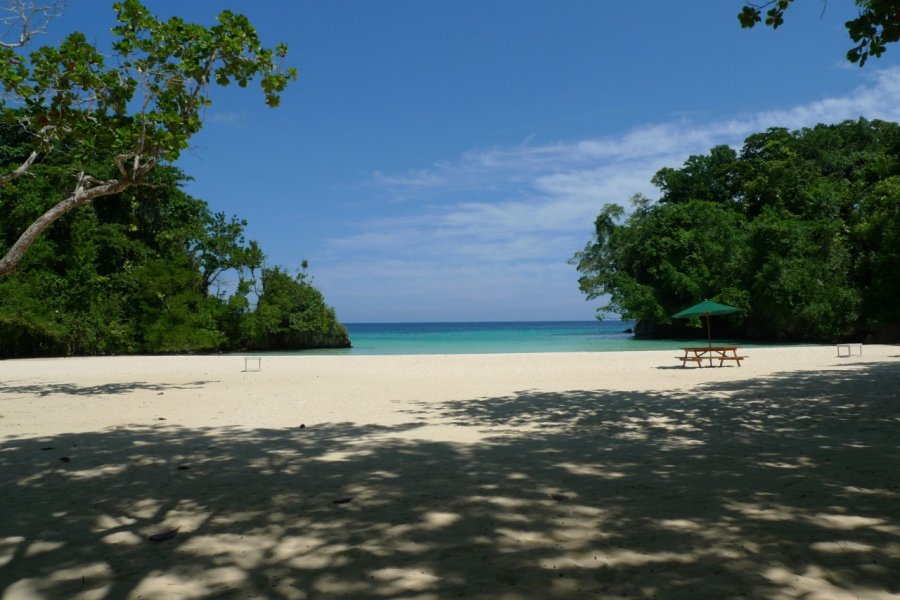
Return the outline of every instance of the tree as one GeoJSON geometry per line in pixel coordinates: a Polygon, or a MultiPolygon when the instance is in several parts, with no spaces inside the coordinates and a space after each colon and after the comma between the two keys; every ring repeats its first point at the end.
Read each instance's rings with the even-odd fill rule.
{"type": "Polygon", "coordinates": [[[779,208],[767,207],[750,225],[750,238],[747,247],[751,255],[745,274],[750,306],[748,321],[751,330],[763,332],[766,336],[784,339],[835,339],[851,331],[858,320],[861,294],[853,282],[851,246],[847,243],[844,224],[839,220],[800,215],[779,208]]]}
{"type": "Polygon", "coordinates": [[[202,274],[202,290],[206,293],[223,272],[231,270],[237,273],[240,281],[244,279],[245,272],[250,270],[251,276],[253,271],[262,267],[264,256],[256,241],[246,241],[243,232],[248,222],[233,216],[229,221],[224,213],[216,213],[206,217],[205,235],[200,236],[196,244],[189,250],[194,256],[195,263],[200,267],[202,274]]]}
{"type": "Polygon", "coordinates": [[[900,337],[900,261],[900,174],[880,181],[866,191],[860,202],[858,215],[852,233],[857,250],[856,275],[863,297],[863,312],[876,326],[897,328],[900,337]]]}
{"type": "Polygon", "coordinates": [[[661,168],[652,181],[663,192],[656,203],[639,196],[630,215],[619,205],[606,205],[596,219],[594,239],[572,258],[580,273],[579,286],[589,299],[609,297],[605,309],[639,321],[638,331],[684,334],[668,315],[708,297],[746,309],[742,316],[730,318],[736,334],[766,338],[822,340],[870,335],[885,341],[900,339],[900,313],[896,299],[900,291],[900,174],[900,124],[861,119],[795,131],[775,128],[748,136],[739,153],[717,146],[707,156],[690,156],[680,168],[661,168]]]}
{"type": "Polygon", "coordinates": [[[334,309],[327,305],[322,294],[309,283],[304,260],[304,270],[294,279],[281,268],[262,269],[262,290],[255,311],[248,318],[253,348],[285,350],[296,348],[336,347],[350,347],[350,341],[346,330],[336,319],[334,309]]]}
{"type": "MultiPolygon", "coordinates": [[[[295,350],[313,346],[348,346],[347,335],[305,271],[307,263],[295,281],[286,275],[263,277],[264,254],[255,241],[245,239],[245,221],[210,211],[206,203],[185,193],[181,188],[190,178],[173,165],[160,164],[147,174],[146,185],[138,185],[66,213],[36,240],[13,273],[0,279],[0,357],[180,352],[240,351],[251,347],[295,350]],[[259,317],[254,305],[265,294],[259,317]],[[271,324],[269,331],[257,324],[271,324]]],[[[73,157],[59,151],[45,156],[31,167],[31,176],[18,178],[0,187],[0,248],[7,247],[27,225],[47,209],[48,198],[58,197],[69,186],[73,157]]],[[[20,128],[3,123],[16,118],[0,110],[0,165],[19,164],[30,151],[30,139],[20,128]]],[[[99,173],[112,159],[102,148],[80,167],[99,173]]]]}
{"type": "Polygon", "coordinates": [[[9,126],[17,128],[30,142],[30,151],[21,162],[0,174],[0,185],[7,184],[30,172],[36,163],[55,152],[69,152],[72,182],[69,192],[36,218],[0,258],[0,277],[15,269],[28,248],[56,219],[100,197],[116,194],[136,185],[147,185],[147,176],[160,162],[175,161],[202,126],[202,111],[211,104],[210,87],[237,83],[241,88],[258,79],[268,106],[278,107],[281,92],[297,74],[295,69],[280,66],[288,50],[284,44],[265,49],[247,18],[227,10],[218,15],[218,24],[208,28],[174,17],[164,22],[155,18],[136,0],[125,0],[113,4],[118,24],[113,28],[116,65],[108,67],[104,56],[80,33],[72,33],[57,48],[44,46],[24,57],[13,47],[0,46],[0,80],[6,100],[0,107],[18,109],[5,112],[9,126]],[[108,165],[94,166],[92,158],[99,148],[113,157],[108,165]]]}
{"type": "MultiPolygon", "coordinates": [[[[96,204],[81,207],[65,215],[34,243],[16,270],[0,280],[0,356],[27,356],[216,350],[233,344],[221,322],[228,316],[225,302],[206,293],[204,272],[193,249],[207,247],[208,262],[225,262],[213,252],[224,252],[235,269],[247,267],[234,259],[245,254],[250,244],[243,241],[243,231],[237,231],[231,245],[216,239],[215,220],[204,203],[178,189],[186,178],[177,168],[162,164],[147,176],[153,186],[136,186],[96,204]]],[[[44,200],[69,184],[64,154],[58,152],[34,167],[35,177],[26,177],[0,188],[0,213],[7,217],[0,222],[0,247],[44,208],[44,200]]],[[[14,150],[0,142],[0,156],[14,150]]]]}
{"type": "MultiPolygon", "coordinates": [[[[900,0],[855,0],[855,4],[859,7],[859,16],[845,23],[849,36],[856,45],[847,52],[846,57],[851,63],[857,63],[862,67],[870,56],[880,57],[886,51],[886,44],[900,41],[900,0]]],[[[742,27],[751,28],[763,21],[763,11],[765,11],[765,25],[776,29],[783,24],[785,12],[795,0],[770,0],[761,4],[747,3],[738,15],[742,27]]]]}
{"type": "Polygon", "coordinates": [[[747,260],[747,228],[744,216],[720,203],[703,200],[652,204],[641,196],[632,200],[635,208],[629,217],[620,225],[625,210],[617,205],[606,205],[595,222],[595,238],[571,260],[582,274],[578,285],[589,298],[596,298],[603,294],[609,294],[609,301],[603,309],[647,323],[666,324],[673,307],[684,307],[700,299],[716,297],[726,303],[745,308],[748,298],[741,285],[747,260]]]}

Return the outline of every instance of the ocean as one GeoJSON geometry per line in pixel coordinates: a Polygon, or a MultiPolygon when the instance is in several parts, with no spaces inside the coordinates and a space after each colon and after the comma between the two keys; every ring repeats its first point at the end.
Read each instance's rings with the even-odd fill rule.
{"type": "Polygon", "coordinates": [[[676,340],[636,340],[628,331],[634,327],[634,321],[591,321],[438,323],[346,323],[354,348],[340,349],[306,350],[302,354],[337,355],[409,355],[432,354],[471,354],[622,351],[677,349],[685,344],[676,340]]]}

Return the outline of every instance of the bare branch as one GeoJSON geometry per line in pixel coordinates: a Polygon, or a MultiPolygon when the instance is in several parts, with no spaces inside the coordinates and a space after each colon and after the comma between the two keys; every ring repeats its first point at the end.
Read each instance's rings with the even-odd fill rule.
{"type": "Polygon", "coordinates": [[[185,108],[182,113],[183,115],[187,114],[189,109],[196,101],[201,91],[208,85],[214,64],[219,57],[219,52],[215,51],[210,56],[206,64],[202,78],[198,80],[195,88],[191,94],[185,108]]]}
{"type": "Polygon", "coordinates": [[[172,187],[171,185],[162,183],[154,183],[139,181],[137,181],[132,184],[137,187],[142,187],[152,189],[171,189],[172,187]]]}
{"type": "Polygon", "coordinates": [[[118,170],[121,175],[123,179],[128,177],[128,175],[124,165],[124,161],[129,157],[126,155],[117,155],[114,160],[118,170]]]}
{"type": "MultiPolygon", "coordinates": [[[[10,172],[0,174],[0,186],[12,181],[25,174],[29,173],[30,168],[40,155],[39,151],[34,149],[30,154],[20,165],[10,172]]],[[[34,137],[45,144],[49,145],[53,132],[59,128],[49,126],[44,126],[34,137]]]]}
{"type": "Polygon", "coordinates": [[[36,35],[46,33],[48,24],[55,18],[61,15],[65,3],[64,0],[52,0],[43,4],[30,0],[9,0],[5,8],[0,9],[0,14],[8,13],[4,16],[0,16],[0,25],[4,30],[0,37],[0,46],[8,48],[20,48],[27,45],[36,35]],[[14,41],[5,41],[11,38],[14,41]]]}
{"type": "Polygon", "coordinates": [[[29,169],[40,154],[36,151],[32,151],[28,158],[19,166],[12,171],[0,175],[0,185],[5,184],[27,173],[29,169]]]}

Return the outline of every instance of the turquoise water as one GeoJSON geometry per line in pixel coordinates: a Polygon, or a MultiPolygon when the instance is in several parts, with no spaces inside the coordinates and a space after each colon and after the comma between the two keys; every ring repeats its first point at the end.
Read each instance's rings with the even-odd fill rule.
{"type": "Polygon", "coordinates": [[[354,348],[303,351],[304,354],[347,355],[471,354],[565,352],[592,352],[648,350],[674,350],[686,345],[682,340],[636,340],[627,330],[634,327],[634,321],[594,321],[569,322],[492,322],[468,323],[346,323],[354,348]]]}

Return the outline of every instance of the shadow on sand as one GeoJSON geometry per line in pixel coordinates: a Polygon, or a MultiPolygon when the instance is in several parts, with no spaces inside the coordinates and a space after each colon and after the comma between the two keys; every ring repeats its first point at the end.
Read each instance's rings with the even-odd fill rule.
{"type": "Polygon", "coordinates": [[[336,423],[287,430],[189,429],[166,423],[11,442],[0,447],[3,499],[0,541],[0,598],[404,598],[586,598],[885,598],[900,594],[900,400],[900,370],[895,363],[859,363],[845,371],[811,372],[699,386],[690,393],[637,393],[591,390],[556,393],[523,392],[510,396],[413,405],[408,424],[391,427],[336,423]],[[492,432],[484,443],[475,445],[414,439],[417,427],[440,422],[492,432]],[[145,536],[181,525],[176,538],[153,545],[145,536]]]}
{"type": "Polygon", "coordinates": [[[111,383],[94,386],[81,386],[70,383],[45,383],[16,385],[14,381],[0,382],[0,393],[9,396],[20,395],[36,395],[42,397],[53,395],[95,396],[119,394],[142,390],[149,391],[163,391],[171,389],[199,389],[213,381],[197,381],[184,384],[176,384],[136,382],[111,383]]]}

